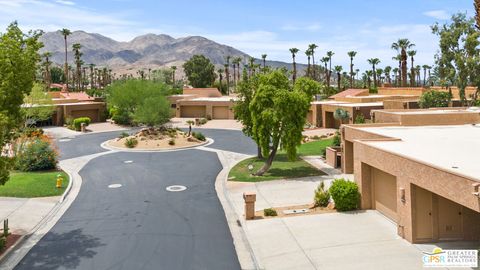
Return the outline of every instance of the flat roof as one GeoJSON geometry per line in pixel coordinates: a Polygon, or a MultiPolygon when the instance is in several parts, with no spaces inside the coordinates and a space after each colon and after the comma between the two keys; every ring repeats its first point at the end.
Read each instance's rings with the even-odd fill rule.
{"type": "Polygon", "coordinates": [[[470,125],[434,126],[396,127],[370,127],[360,128],[363,130],[385,136],[401,139],[401,141],[362,141],[364,143],[389,152],[401,155],[420,162],[431,165],[440,169],[456,174],[473,179],[480,182],[480,167],[478,163],[480,150],[480,125],[470,125]]]}
{"type": "Polygon", "coordinates": [[[189,99],[183,100],[186,101],[234,101],[239,99],[236,97],[226,96],[222,96],[224,97],[201,97],[189,99]]]}
{"type": "Polygon", "coordinates": [[[410,111],[411,110],[405,111],[385,111],[388,113],[403,115],[413,115],[432,114],[478,114],[480,113],[479,111],[461,110],[430,110],[426,109],[428,110],[422,110],[414,111],[416,110],[410,111]]]}
{"type": "Polygon", "coordinates": [[[383,102],[367,102],[365,103],[341,103],[337,105],[339,105],[349,107],[362,107],[379,106],[383,106],[383,102]]]}
{"type": "Polygon", "coordinates": [[[331,100],[321,100],[319,101],[314,101],[310,103],[313,104],[343,104],[348,102],[339,101],[331,100]]]}

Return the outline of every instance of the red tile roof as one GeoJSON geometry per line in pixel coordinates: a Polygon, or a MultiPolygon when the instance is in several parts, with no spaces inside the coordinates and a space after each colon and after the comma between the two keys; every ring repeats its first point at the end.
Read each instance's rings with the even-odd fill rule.
{"type": "Polygon", "coordinates": [[[91,97],[87,94],[84,92],[60,92],[61,96],[66,99],[76,99],[79,101],[92,101],[96,99],[92,97],[91,97]]]}

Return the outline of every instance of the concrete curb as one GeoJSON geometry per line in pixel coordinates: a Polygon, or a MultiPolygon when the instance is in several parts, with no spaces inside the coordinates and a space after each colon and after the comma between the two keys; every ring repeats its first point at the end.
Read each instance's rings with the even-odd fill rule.
{"type": "Polygon", "coordinates": [[[1,269],[9,270],[14,269],[27,254],[51,229],[58,221],[68,209],[77,196],[80,190],[82,182],[82,178],[78,173],[88,162],[97,157],[108,154],[115,153],[115,151],[109,151],[81,157],[60,161],[59,167],[69,175],[70,179],[69,188],[68,187],[61,199],[30,232],[26,234],[13,246],[6,252],[5,252],[0,261],[1,269]]]}
{"type": "Polygon", "coordinates": [[[216,152],[223,168],[217,176],[215,183],[215,188],[219,199],[224,210],[228,225],[233,238],[234,244],[241,267],[243,270],[252,269],[264,269],[256,256],[252,246],[249,241],[248,234],[244,228],[246,222],[235,211],[232,200],[229,196],[226,185],[228,179],[228,175],[232,167],[244,160],[253,157],[242,155],[244,157],[237,159],[230,159],[225,155],[228,153],[241,155],[236,153],[212,149],[204,149],[202,150],[216,152]]]}
{"type": "Polygon", "coordinates": [[[139,149],[131,149],[116,147],[107,144],[107,143],[112,140],[107,141],[103,142],[100,146],[104,149],[112,151],[123,152],[136,152],[140,153],[159,152],[170,152],[188,150],[195,149],[201,147],[205,147],[210,145],[214,143],[214,140],[210,138],[207,138],[206,142],[204,142],[201,144],[193,146],[180,147],[173,149],[159,149],[155,150],[139,149]]]}

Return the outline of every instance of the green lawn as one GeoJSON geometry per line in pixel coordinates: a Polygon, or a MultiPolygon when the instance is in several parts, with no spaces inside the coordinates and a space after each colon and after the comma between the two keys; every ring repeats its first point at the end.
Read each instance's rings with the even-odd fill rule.
{"type": "Polygon", "coordinates": [[[53,171],[47,172],[14,172],[10,174],[10,179],[4,186],[0,186],[0,197],[12,197],[27,198],[40,197],[57,196],[62,195],[68,185],[69,181],[68,175],[63,172],[53,171]],[[63,175],[63,181],[62,188],[56,188],[56,176],[59,174],[63,175]]]}
{"type": "Polygon", "coordinates": [[[296,178],[321,175],[325,175],[322,171],[318,170],[303,160],[299,159],[292,162],[288,161],[286,154],[282,153],[278,153],[270,169],[262,176],[251,176],[251,172],[256,172],[265,162],[255,157],[243,161],[238,164],[229,172],[229,181],[253,182],[257,182],[289,178],[296,178]],[[248,167],[249,163],[253,165],[253,170],[249,172],[248,167]]]}
{"type": "Polygon", "coordinates": [[[317,141],[313,141],[302,144],[298,149],[298,155],[301,156],[318,155],[316,156],[323,155],[324,151],[325,148],[332,145],[333,143],[333,138],[328,138],[330,139],[326,139],[317,141]]]}

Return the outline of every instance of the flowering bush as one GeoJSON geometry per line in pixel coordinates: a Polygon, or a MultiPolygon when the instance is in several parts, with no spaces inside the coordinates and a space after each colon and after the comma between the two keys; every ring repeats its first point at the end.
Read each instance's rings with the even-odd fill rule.
{"type": "Polygon", "coordinates": [[[22,171],[35,171],[55,169],[58,161],[57,158],[58,154],[52,145],[50,139],[46,136],[41,136],[37,137],[34,137],[26,141],[19,146],[16,153],[15,160],[15,169],[22,171]]]}

